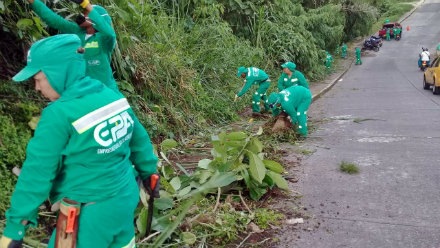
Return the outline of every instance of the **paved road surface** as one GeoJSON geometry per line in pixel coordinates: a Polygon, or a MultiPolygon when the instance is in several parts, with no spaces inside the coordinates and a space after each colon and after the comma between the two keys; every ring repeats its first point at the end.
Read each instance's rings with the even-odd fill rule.
{"type": "Polygon", "coordinates": [[[321,227],[314,231],[303,231],[296,235],[287,234],[280,237],[279,247],[319,248],[336,247],[371,248],[394,247],[440,248],[440,97],[422,88],[422,73],[417,67],[417,60],[422,46],[429,47],[433,55],[436,44],[440,41],[440,1],[428,0],[403,23],[403,27],[410,26],[410,32],[403,31],[402,41],[385,41],[380,51],[364,57],[362,66],[353,67],[334,88],[311,106],[309,113],[314,120],[327,119],[311,136],[304,146],[315,152],[303,162],[304,175],[298,190],[304,193],[303,202],[308,211],[316,217],[315,222],[321,222],[321,227]],[[362,171],[357,175],[342,174],[338,169],[341,160],[357,163],[362,171]],[[374,119],[355,123],[355,119],[374,119]]]}

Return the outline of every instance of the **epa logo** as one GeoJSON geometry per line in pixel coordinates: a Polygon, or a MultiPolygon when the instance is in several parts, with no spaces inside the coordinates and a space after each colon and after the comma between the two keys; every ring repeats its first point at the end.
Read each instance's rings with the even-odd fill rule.
{"type": "Polygon", "coordinates": [[[101,145],[107,147],[113,144],[118,140],[122,138],[127,135],[129,127],[135,125],[133,120],[126,110],[122,113],[115,116],[101,123],[95,127],[94,133],[94,137],[97,142],[101,145]]]}

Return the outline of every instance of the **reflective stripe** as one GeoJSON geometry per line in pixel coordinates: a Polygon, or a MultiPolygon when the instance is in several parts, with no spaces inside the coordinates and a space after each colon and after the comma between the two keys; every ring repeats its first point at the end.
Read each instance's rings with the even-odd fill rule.
{"type": "Polygon", "coordinates": [[[269,100],[266,100],[266,104],[268,101],[269,100]]]}
{"type": "Polygon", "coordinates": [[[253,101],[251,102],[254,104],[257,102],[253,101]]]}
{"type": "Polygon", "coordinates": [[[288,81],[288,79],[286,78],[284,78],[284,81],[288,81]]]}
{"type": "Polygon", "coordinates": [[[260,94],[260,96],[263,96],[263,94],[260,94]]]}
{"type": "Polygon", "coordinates": [[[134,248],[135,246],[135,237],[133,237],[131,241],[127,245],[122,247],[123,248],[134,248]]]}
{"type": "Polygon", "coordinates": [[[297,112],[297,116],[300,116],[300,112],[297,112]]]}
{"type": "Polygon", "coordinates": [[[291,79],[291,82],[295,82],[299,80],[296,78],[295,79],[291,79]]]}
{"type": "Polygon", "coordinates": [[[304,111],[304,114],[307,114],[307,111],[304,111]]]}
{"type": "Polygon", "coordinates": [[[258,92],[255,92],[255,95],[258,95],[258,92]]]}
{"type": "Polygon", "coordinates": [[[102,107],[80,118],[74,122],[72,124],[78,133],[80,134],[86,131],[94,126],[111,117],[131,107],[130,106],[125,98],[116,101],[102,107]]]}
{"type": "Polygon", "coordinates": [[[297,126],[301,129],[303,127],[301,126],[297,126]]]}

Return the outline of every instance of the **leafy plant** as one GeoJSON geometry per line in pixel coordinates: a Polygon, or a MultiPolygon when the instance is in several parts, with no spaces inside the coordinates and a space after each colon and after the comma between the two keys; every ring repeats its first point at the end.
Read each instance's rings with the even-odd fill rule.
{"type": "Polygon", "coordinates": [[[340,165],[340,170],[343,172],[350,174],[355,174],[359,173],[359,169],[356,164],[352,163],[347,163],[349,162],[342,161],[340,165]]]}

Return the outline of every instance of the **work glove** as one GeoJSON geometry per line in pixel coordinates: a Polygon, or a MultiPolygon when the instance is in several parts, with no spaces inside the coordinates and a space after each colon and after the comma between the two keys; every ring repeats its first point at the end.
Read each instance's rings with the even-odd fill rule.
{"type": "Polygon", "coordinates": [[[150,197],[159,198],[160,196],[159,189],[160,191],[160,175],[158,174],[153,174],[147,178],[143,181],[143,184],[145,188],[150,196],[150,197]],[[155,184],[153,189],[152,186],[153,186],[152,183],[155,184]]]}
{"type": "Polygon", "coordinates": [[[3,235],[0,241],[0,248],[21,248],[22,246],[23,240],[13,240],[3,235]]]}
{"type": "Polygon", "coordinates": [[[235,95],[234,101],[235,103],[238,99],[239,98],[238,95],[235,95]]]}
{"type": "Polygon", "coordinates": [[[89,0],[70,0],[73,2],[80,5],[82,8],[86,8],[89,3],[90,3],[89,0]]]}
{"type": "Polygon", "coordinates": [[[79,25],[83,24],[86,20],[85,16],[81,14],[77,15],[77,16],[75,20],[75,22],[79,25]]]}

